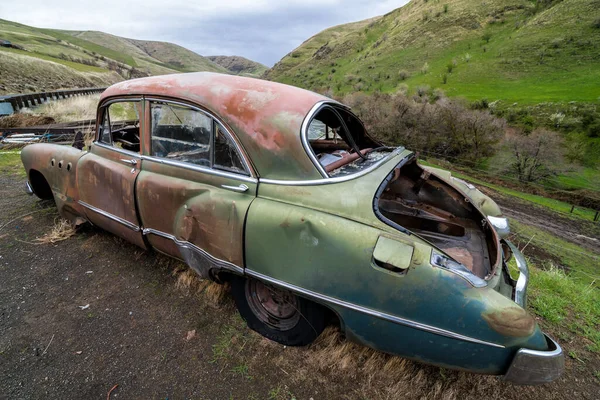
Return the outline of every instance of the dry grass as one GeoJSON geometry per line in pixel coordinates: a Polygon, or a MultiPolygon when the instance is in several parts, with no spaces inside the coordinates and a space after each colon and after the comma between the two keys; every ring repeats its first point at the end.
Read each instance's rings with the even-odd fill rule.
{"type": "Polygon", "coordinates": [[[228,299],[229,288],[229,284],[219,284],[206,279],[201,279],[195,271],[180,263],[173,271],[173,275],[177,278],[176,283],[176,287],[207,300],[209,304],[215,307],[224,306],[228,299]]]}
{"type": "Polygon", "coordinates": [[[52,117],[46,116],[17,113],[8,116],[0,117],[0,128],[8,128],[25,127],[43,125],[47,125],[52,124],[56,122],[52,117]]]}
{"type": "Polygon", "coordinates": [[[39,244],[43,244],[54,243],[65,240],[75,235],[76,231],[75,229],[69,221],[65,219],[58,219],[55,223],[51,231],[43,236],[35,240],[39,244]]]}
{"type": "Polygon", "coordinates": [[[48,116],[53,118],[60,123],[94,119],[96,116],[96,111],[100,95],[96,94],[94,95],[73,97],[61,100],[51,101],[30,109],[26,108],[20,112],[39,116],[48,116]]]}
{"type": "MultiPolygon", "coordinates": [[[[292,383],[299,384],[307,379],[316,380],[319,385],[333,386],[345,389],[353,388],[347,393],[339,393],[334,397],[348,399],[439,399],[443,400],[493,398],[503,398],[506,394],[506,390],[515,390],[512,386],[503,383],[495,377],[441,369],[383,353],[347,340],[337,327],[330,326],[322,333],[315,343],[308,347],[286,348],[255,333],[235,328],[229,340],[229,354],[221,357],[231,362],[244,349],[250,370],[259,370],[264,367],[264,362],[268,357],[271,368],[279,368],[292,383]]],[[[179,264],[174,271],[177,287],[199,297],[215,308],[230,308],[231,304],[228,286],[200,279],[196,273],[183,264],[179,264]]],[[[518,390],[529,391],[525,387],[518,390]]],[[[232,323],[232,327],[240,324],[232,323]]]]}

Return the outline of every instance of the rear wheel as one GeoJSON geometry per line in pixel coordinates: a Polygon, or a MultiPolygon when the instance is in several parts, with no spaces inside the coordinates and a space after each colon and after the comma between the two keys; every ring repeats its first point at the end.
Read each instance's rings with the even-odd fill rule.
{"type": "Polygon", "coordinates": [[[326,310],[322,307],[291,292],[260,281],[253,278],[247,278],[235,277],[232,281],[232,293],[237,307],[242,317],[251,329],[272,340],[285,345],[294,346],[303,346],[311,343],[318,337],[325,327],[326,323],[326,310]]]}

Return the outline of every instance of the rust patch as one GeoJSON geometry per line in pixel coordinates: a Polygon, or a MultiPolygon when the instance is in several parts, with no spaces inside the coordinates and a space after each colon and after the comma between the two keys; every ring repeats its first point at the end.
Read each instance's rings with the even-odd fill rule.
{"type": "Polygon", "coordinates": [[[535,326],[535,321],[526,311],[519,307],[510,307],[498,312],[489,313],[481,315],[494,331],[506,336],[517,337],[525,337],[529,336],[534,332],[535,326]]]}
{"type": "Polygon", "coordinates": [[[472,271],[474,266],[473,257],[469,251],[465,248],[459,247],[453,247],[455,248],[450,248],[444,249],[448,254],[457,261],[461,263],[465,266],[472,271]]]}

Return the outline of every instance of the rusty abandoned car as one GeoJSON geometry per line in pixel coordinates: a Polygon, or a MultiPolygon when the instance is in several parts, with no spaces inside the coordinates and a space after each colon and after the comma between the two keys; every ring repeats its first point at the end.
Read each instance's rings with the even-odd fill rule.
{"type": "Polygon", "coordinates": [[[369,136],[360,120],[345,106],[319,94],[274,82],[210,73],[191,73],[138,79],[115,84],[102,94],[98,109],[95,140],[87,151],[51,144],[33,144],[21,151],[28,178],[27,189],[42,199],[54,199],[61,215],[76,224],[89,222],[143,248],[155,250],[183,260],[201,276],[221,283],[229,280],[236,305],[250,328],[273,340],[286,345],[307,345],[318,337],[329,320],[337,321],[347,338],[379,350],[438,366],[496,375],[518,384],[538,384],[552,381],[560,375],[565,364],[561,347],[541,331],[532,316],[525,310],[528,268],[520,251],[505,239],[510,227],[495,202],[469,184],[444,171],[418,165],[415,154],[402,147],[388,148],[369,136]],[[507,263],[512,256],[516,262],[518,279],[511,278],[507,263]]]}

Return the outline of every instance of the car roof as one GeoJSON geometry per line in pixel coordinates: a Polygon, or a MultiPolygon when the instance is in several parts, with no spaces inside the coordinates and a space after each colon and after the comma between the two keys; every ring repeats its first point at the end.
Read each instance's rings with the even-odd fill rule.
{"type": "Polygon", "coordinates": [[[191,73],[157,76],[124,81],[111,86],[101,95],[101,103],[105,98],[127,95],[152,95],[179,99],[199,105],[216,115],[234,132],[246,151],[260,176],[264,178],[280,180],[301,180],[318,179],[322,177],[303,147],[300,133],[303,121],[311,109],[319,102],[332,100],[316,93],[288,85],[252,78],[206,72],[191,73]]]}

